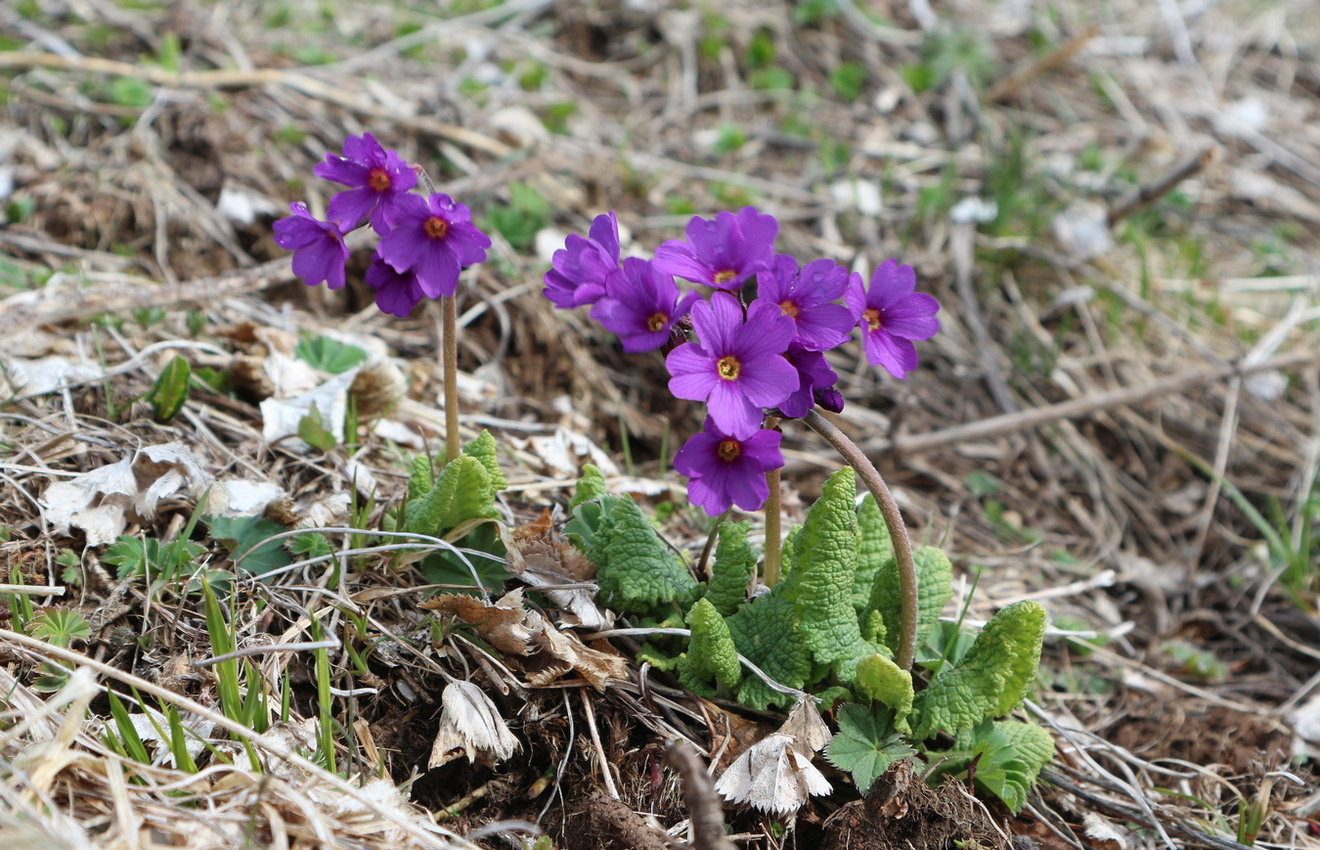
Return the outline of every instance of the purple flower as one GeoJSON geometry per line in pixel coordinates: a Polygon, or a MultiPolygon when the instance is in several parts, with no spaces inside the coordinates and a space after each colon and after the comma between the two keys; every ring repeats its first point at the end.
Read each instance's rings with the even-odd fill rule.
{"type": "Polygon", "coordinates": [[[400,195],[392,208],[389,232],[381,237],[378,254],[398,272],[413,271],[423,293],[432,298],[452,296],[456,290],[459,275],[462,267],[486,260],[485,248],[491,245],[491,240],[472,223],[469,209],[445,194],[435,193],[426,198],[411,194],[400,195]]]}
{"type": "Polygon", "coordinates": [[[388,231],[388,211],[398,197],[417,185],[417,175],[395,151],[384,149],[370,133],[364,133],[362,137],[350,136],[346,139],[342,155],[326,153],[326,161],[315,166],[313,172],[320,177],[353,188],[336,194],[331,200],[327,215],[332,220],[344,222],[351,229],[359,224],[364,217],[371,216],[371,226],[380,234],[388,231]]]}
{"type": "Polygon", "coordinates": [[[773,253],[773,243],[778,227],[777,220],[771,215],[761,214],[753,207],[743,207],[737,214],[721,211],[712,222],[695,216],[686,227],[687,241],[669,240],[658,247],[654,262],[660,271],[697,283],[721,289],[736,290],[752,275],[769,267],[773,253]]]}
{"type": "Polygon", "coordinates": [[[871,277],[869,291],[863,291],[861,275],[854,273],[844,299],[863,334],[864,349],[871,364],[884,366],[895,378],[905,378],[908,372],[916,369],[919,360],[912,340],[926,340],[938,332],[940,324],[935,315],[940,306],[934,296],[915,292],[916,277],[913,268],[891,259],[881,264],[871,277]]]}
{"type": "Polygon", "coordinates": [[[619,267],[620,249],[617,220],[613,211],[595,217],[591,226],[588,239],[575,234],[567,236],[566,247],[555,252],[552,258],[552,269],[544,274],[545,294],[559,309],[570,309],[594,303],[605,295],[606,278],[619,267]]]}
{"type": "Polygon", "coordinates": [[[400,273],[394,269],[378,255],[373,255],[373,259],[364,276],[365,282],[376,291],[376,302],[379,309],[384,312],[399,317],[407,317],[418,302],[426,296],[414,273],[410,271],[400,273]]]}
{"type": "Polygon", "coordinates": [[[734,504],[745,510],[757,510],[763,506],[770,492],[764,473],[782,467],[784,463],[780,448],[782,436],[778,431],[759,429],[743,439],[724,432],[709,418],[705,425],[706,430],[691,437],[677,453],[673,463],[676,470],[689,478],[689,500],[704,508],[709,515],[717,516],[734,504]]]}
{"type": "Polygon", "coordinates": [[[795,340],[807,349],[821,351],[833,348],[847,341],[856,320],[844,305],[832,303],[843,296],[848,286],[848,272],[844,267],[828,259],[816,260],[799,269],[796,259],[789,255],[775,255],[768,273],[757,276],[758,298],[778,305],[784,314],[794,319],[797,329],[795,340]]]}
{"type": "Polygon", "coordinates": [[[620,335],[625,352],[634,353],[658,349],[668,341],[673,325],[686,315],[700,296],[693,291],[681,296],[673,277],[657,272],[648,261],[632,257],[625,259],[621,270],[615,270],[606,278],[606,295],[595,303],[590,315],[608,330],[620,335]]]}
{"type": "Polygon", "coordinates": [[[821,405],[832,412],[839,412],[842,408],[842,397],[833,388],[839,377],[829,365],[823,352],[808,349],[795,341],[790,346],[785,356],[788,361],[798,371],[799,387],[777,406],[785,418],[803,418],[817,402],[817,394],[831,391],[838,396],[837,407],[833,406],[834,398],[830,396],[827,403],[821,405]]]}
{"type": "Polygon", "coordinates": [[[292,266],[294,273],[302,277],[307,285],[316,285],[323,281],[333,290],[345,286],[345,263],[350,253],[344,241],[344,231],[339,223],[321,221],[312,216],[303,202],[290,203],[293,216],[278,220],[273,224],[274,240],[280,247],[294,251],[292,266]]]}
{"type": "Polygon", "coordinates": [[[692,323],[699,341],[686,343],[669,352],[666,363],[671,376],[669,387],[676,397],[707,402],[711,419],[724,432],[740,438],[750,437],[761,425],[764,408],[776,407],[798,387],[798,372],[783,356],[794,333],[794,323],[774,305],[763,301],[752,302],[744,319],[742,308],[734,295],[716,291],[709,302],[697,301],[692,310],[692,323]]]}

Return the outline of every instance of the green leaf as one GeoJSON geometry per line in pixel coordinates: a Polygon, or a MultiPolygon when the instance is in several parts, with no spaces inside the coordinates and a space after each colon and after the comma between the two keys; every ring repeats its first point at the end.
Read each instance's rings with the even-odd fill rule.
{"type": "Polygon", "coordinates": [[[468,455],[461,455],[444,467],[435,483],[422,498],[410,500],[405,509],[403,531],[438,536],[468,520],[480,518],[497,518],[499,514],[495,507],[490,475],[481,461],[468,455]]]}
{"type": "MultiPolygon", "coordinates": [[[[778,683],[795,688],[804,688],[812,671],[811,654],[799,628],[796,608],[779,594],[772,593],[754,599],[726,620],[736,649],[778,683]]],[[[772,705],[787,706],[795,698],[773,691],[757,675],[748,673],[739,687],[738,702],[759,711],[765,711],[772,705]]]]}
{"type": "Polygon", "coordinates": [[[293,557],[281,544],[280,540],[268,540],[274,535],[287,530],[280,522],[261,517],[208,517],[206,521],[212,538],[222,543],[234,558],[245,556],[238,566],[251,575],[260,576],[293,562],[293,557]]]}
{"type": "Polygon", "coordinates": [[[746,603],[749,584],[756,568],[756,556],[747,539],[750,528],[750,522],[725,522],[719,527],[717,545],[712,566],[711,578],[705,598],[709,600],[723,617],[730,616],[746,603]]]}
{"type": "Polygon", "coordinates": [[[940,731],[955,733],[975,726],[989,718],[1007,714],[1020,704],[1037,672],[1046,619],[1045,610],[1035,601],[1025,600],[1006,607],[990,620],[959,665],[942,668],[919,698],[917,709],[921,719],[914,736],[918,739],[925,739],[940,731]]]}
{"type": "Polygon", "coordinates": [[[598,501],[581,504],[575,512],[575,519],[565,528],[571,539],[596,566],[601,602],[620,612],[663,616],[666,608],[676,604],[683,605],[695,595],[698,585],[687,570],[674,556],[631,498],[605,496],[598,501]]]}
{"type": "Polygon", "coordinates": [[[191,367],[188,361],[181,356],[176,355],[170,361],[158,377],[148,398],[153,407],[153,418],[158,423],[166,423],[175,417],[188,399],[191,374],[191,367]]]}
{"type": "Polygon", "coordinates": [[[362,348],[335,340],[327,336],[320,335],[313,337],[302,337],[294,347],[294,356],[321,371],[331,374],[341,374],[363,363],[368,357],[367,352],[362,348]]]}
{"type": "Polygon", "coordinates": [[[874,710],[860,704],[844,704],[838,708],[839,733],[831,739],[826,751],[829,761],[837,767],[850,773],[860,793],[865,794],[876,779],[880,776],[895,762],[913,755],[913,750],[893,728],[891,712],[874,710]]]}
{"type": "Polygon", "coordinates": [[[28,627],[31,636],[65,649],[74,640],[86,640],[90,638],[90,625],[79,611],[61,608],[47,608],[31,620],[28,627]]]}
{"type": "Polygon", "coordinates": [[[958,736],[952,750],[927,753],[927,759],[934,765],[929,778],[973,776],[975,783],[982,791],[998,798],[1013,812],[1021,810],[1041,770],[1053,758],[1053,741],[1048,731],[1034,724],[1013,720],[1000,721],[986,721],[958,736]]]}
{"type": "Polygon", "coordinates": [[[875,654],[864,657],[857,665],[855,682],[858,690],[869,699],[881,702],[894,711],[894,728],[904,733],[912,732],[907,718],[913,708],[914,692],[911,673],[901,668],[885,655],[875,654]]]}
{"type": "Polygon", "coordinates": [[[158,552],[159,545],[157,540],[146,541],[127,535],[120,535],[102,556],[102,561],[117,566],[117,579],[122,580],[132,575],[144,573],[147,568],[148,561],[147,542],[155,543],[158,552]]]}
{"type": "Polygon", "coordinates": [[[495,494],[507,488],[508,482],[498,462],[497,453],[497,444],[489,431],[483,429],[479,436],[465,445],[462,450],[463,454],[473,458],[480,462],[488,474],[491,502],[495,501],[495,494]]]}
{"type": "Polygon", "coordinates": [[[829,477],[823,486],[821,495],[809,512],[802,528],[795,540],[793,569],[785,583],[784,596],[795,605],[800,620],[803,637],[817,662],[826,665],[856,657],[863,644],[857,616],[851,602],[851,593],[857,561],[857,521],[854,504],[856,490],[852,467],[845,467],[829,477]]]}
{"type": "Polygon", "coordinates": [[[859,535],[858,562],[854,577],[852,596],[854,606],[860,617],[871,608],[872,590],[876,576],[884,565],[893,556],[893,549],[887,524],[873,496],[867,492],[857,510],[859,535]]]}
{"type": "MultiPolygon", "coordinates": [[[[927,546],[913,552],[914,565],[917,573],[918,595],[918,620],[917,643],[921,644],[938,621],[945,605],[952,596],[952,566],[947,556],[939,549],[927,546]]],[[[891,650],[896,653],[901,609],[897,560],[891,556],[885,562],[875,576],[869,599],[869,608],[880,613],[883,619],[884,628],[882,633],[891,650]]]]}
{"type": "Polygon", "coordinates": [[[297,435],[303,441],[314,448],[324,451],[329,451],[335,447],[336,441],[334,434],[326,428],[318,407],[313,403],[308,414],[304,415],[299,421],[297,435]]]}
{"type": "Polygon", "coordinates": [[[488,591],[497,592],[511,576],[499,559],[505,552],[494,523],[483,523],[456,542],[455,546],[472,551],[464,553],[472,569],[467,566],[457,554],[444,549],[439,550],[426,556],[421,565],[423,575],[428,583],[448,585],[455,589],[474,587],[473,569],[475,569],[480,586],[488,591]],[[489,553],[493,558],[481,557],[480,552],[489,553]]]}
{"type": "Polygon", "coordinates": [[[708,686],[712,680],[722,689],[730,691],[736,688],[741,678],[741,667],[729,628],[725,620],[710,602],[703,598],[694,603],[687,616],[686,622],[692,633],[688,648],[679,658],[678,675],[681,684],[695,693],[712,698],[716,692],[708,686]]]}
{"type": "Polygon", "coordinates": [[[573,498],[570,502],[570,509],[575,509],[583,503],[594,499],[598,499],[606,495],[606,483],[603,474],[599,468],[592,464],[585,464],[582,469],[582,474],[576,486],[573,498]]]}

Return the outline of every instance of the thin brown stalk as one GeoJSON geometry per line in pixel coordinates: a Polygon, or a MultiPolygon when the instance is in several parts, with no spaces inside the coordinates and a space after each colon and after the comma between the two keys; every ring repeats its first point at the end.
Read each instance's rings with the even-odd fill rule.
{"type": "Polygon", "coordinates": [[[457,313],[455,297],[442,297],[440,299],[442,314],[442,352],[443,386],[446,441],[445,446],[446,463],[453,461],[460,455],[460,443],[457,389],[457,313]]]}
{"type": "Polygon", "coordinates": [[[909,670],[914,662],[918,619],[918,595],[916,571],[910,542],[905,525],[892,495],[879,472],[864,453],[834,425],[813,409],[802,421],[825,438],[853,468],[876,500],[888,528],[898,567],[900,599],[900,617],[898,643],[895,661],[902,670],[909,670]]]}
{"type": "MultiPolygon", "coordinates": [[[[767,472],[768,498],[764,507],[765,513],[765,540],[763,552],[763,576],[765,584],[770,587],[774,587],[780,579],[782,559],[781,541],[782,535],[780,469],[775,469],[767,472]]],[[[766,428],[774,428],[778,422],[777,416],[767,419],[766,428]]]]}

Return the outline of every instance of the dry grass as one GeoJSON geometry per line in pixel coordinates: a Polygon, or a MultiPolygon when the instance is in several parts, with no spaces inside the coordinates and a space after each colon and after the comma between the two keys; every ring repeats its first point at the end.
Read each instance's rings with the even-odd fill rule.
{"type": "MultiPolygon", "coordinates": [[[[40,664],[70,653],[12,632],[1,635],[0,831],[16,846],[458,845],[539,822],[560,846],[573,846],[591,788],[603,786],[665,828],[684,818],[670,779],[648,781],[666,737],[715,740],[703,709],[642,680],[597,697],[566,679],[559,690],[530,691],[514,669],[455,632],[432,640],[419,574],[388,561],[342,560],[342,577],[312,563],[235,601],[228,613],[278,705],[281,682],[293,680],[290,717],[196,773],[136,763],[106,748],[107,689],[138,692],[220,724],[205,621],[196,594],[160,599],[101,567],[102,549],[54,532],[37,506],[49,485],[171,440],[189,445],[210,477],[273,481],[288,495],[274,513],[289,526],[373,526],[407,480],[402,448],[376,435],[326,453],[300,454],[264,439],[259,402],[273,390],[262,363],[308,331],[350,340],[398,367],[384,392],[407,390],[391,416],[432,451],[439,426],[438,311],[399,321],[376,312],[362,288],[306,291],[270,238],[270,220],[295,198],[323,211],[330,189],[310,169],[348,135],[370,131],[431,171],[438,187],[480,211],[510,204],[510,186],[526,184],[549,203],[557,229],[583,233],[592,215],[613,208],[641,252],[677,235],[690,215],[753,203],[781,219],[780,250],[866,269],[897,255],[942,302],[943,332],[922,348],[923,368],[904,383],[881,378],[853,351],[834,360],[849,404],[838,422],[876,457],[920,538],[942,543],[978,583],[970,617],[1038,593],[1057,623],[1110,636],[1090,656],[1053,644],[1038,713],[1056,727],[1061,753],[1056,789],[1038,798],[1018,831],[1051,847],[1081,843],[1091,815],[1151,829],[1098,842],[1222,847],[1262,787],[1262,844],[1312,847],[1316,786],[1304,769],[1288,778],[1289,715],[1317,685],[1314,558],[1303,548],[1289,576],[1244,502],[1296,537],[1311,521],[1320,403],[1314,323],[1320,286],[1320,22],[1307,0],[1266,3],[948,4],[934,20],[926,3],[728,3],[686,11],[657,3],[450,3],[443,16],[399,6],[223,1],[128,8],[97,1],[0,7],[5,116],[0,122],[0,174],[13,179],[8,226],[0,230],[0,360],[10,378],[46,357],[83,370],[35,393],[14,383],[0,412],[0,548],[10,580],[63,588],[34,607],[76,606],[92,620],[88,669],[51,697],[34,691],[40,664]],[[506,774],[460,764],[424,770],[445,676],[478,677],[515,721],[526,745],[506,774]],[[312,642],[312,616],[340,643],[330,656],[337,689],[375,694],[338,698],[337,774],[296,754],[317,719],[312,652],[277,648],[312,642]],[[155,424],[142,397],[173,353],[232,377],[226,392],[198,392],[171,424],[155,424]],[[1169,656],[1171,640],[1207,653],[1222,677],[1169,656]],[[997,203],[980,225],[952,211],[967,197],[997,203]],[[1055,228],[1092,220],[1093,253],[1055,228]],[[257,205],[250,223],[224,214],[221,197],[257,205]],[[795,11],[837,9],[816,23],[794,23],[795,11]]],[[[512,484],[506,504],[510,526],[530,521],[572,481],[547,444],[576,434],[626,467],[618,487],[663,493],[667,456],[699,425],[696,409],[654,391],[666,378],[660,359],[624,356],[582,316],[555,312],[538,293],[547,259],[497,236],[491,261],[466,278],[461,359],[465,428],[498,432],[512,484]]],[[[790,520],[799,517],[835,460],[803,429],[787,428],[790,520]]],[[[133,528],[140,536],[173,539],[194,510],[185,493],[133,528]]],[[[699,546],[702,524],[680,510],[665,531],[679,545],[699,546]]],[[[203,563],[232,570],[231,553],[210,541],[203,563]]]]}

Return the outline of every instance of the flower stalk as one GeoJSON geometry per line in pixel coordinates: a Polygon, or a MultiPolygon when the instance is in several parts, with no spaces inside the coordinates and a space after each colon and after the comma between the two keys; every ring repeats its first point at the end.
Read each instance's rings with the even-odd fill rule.
{"type": "Polygon", "coordinates": [[[895,663],[901,670],[910,670],[914,662],[919,609],[917,578],[911,543],[899,509],[883,478],[867,456],[833,424],[813,409],[801,420],[827,440],[854,469],[876,501],[889,532],[897,564],[900,596],[900,617],[898,641],[895,663]]]}
{"type": "Polygon", "coordinates": [[[445,417],[445,451],[446,463],[454,460],[459,456],[461,446],[459,428],[459,417],[457,383],[457,315],[456,298],[452,296],[442,296],[439,300],[441,305],[442,319],[441,333],[443,393],[445,417]]]}
{"type": "MultiPolygon", "coordinates": [[[[780,579],[782,560],[782,532],[780,471],[778,467],[766,472],[766,480],[768,487],[768,494],[765,506],[765,541],[763,549],[763,580],[768,587],[774,587],[780,579]]],[[[765,423],[766,429],[774,429],[778,422],[777,417],[770,416],[765,423]]]]}

